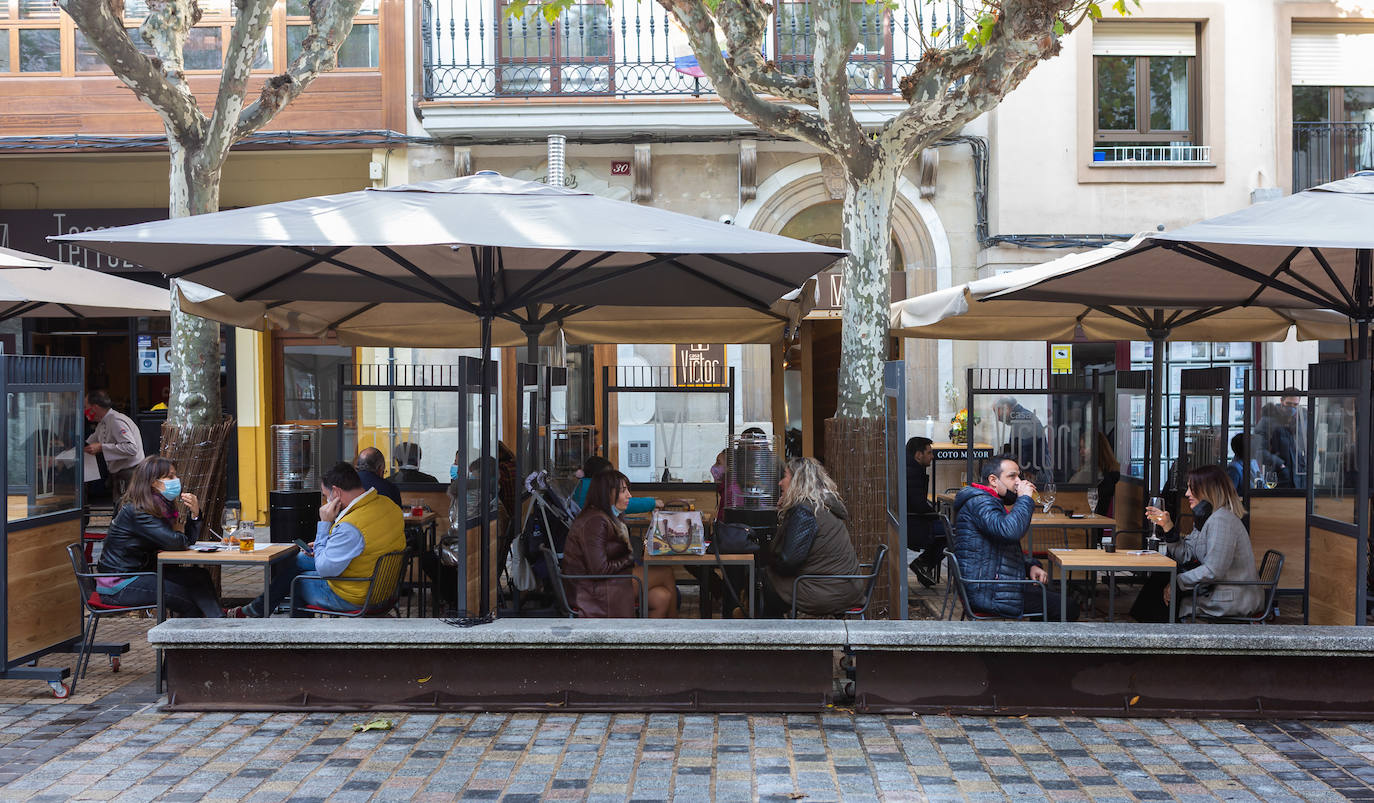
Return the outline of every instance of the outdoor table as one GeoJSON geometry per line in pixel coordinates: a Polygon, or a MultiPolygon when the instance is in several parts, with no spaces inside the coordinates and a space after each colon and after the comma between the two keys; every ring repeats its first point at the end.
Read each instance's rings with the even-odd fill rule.
{"type": "MultiPolygon", "coordinates": [[[[1167,571],[1170,575],[1170,590],[1174,587],[1177,575],[1177,563],[1166,555],[1151,551],[1117,551],[1109,553],[1098,549],[1065,549],[1057,548],[1049,550],[1051,561],[1051,580],[1054,564],[1058,564],[1063,570],[1060,578],[1061,594],[1061,622],[1067,618],[1068,578],[1070,571],[1103,572],[1113,575],[1118,571],[1167,571]]],[[[1109,602],[1108,611],[1109,621],[1114,621],[1114,576],[1109,586],[1109,602]]],[[[1169,622],[1176,621],[1177,594],[1171,591],[1169,622]]]]}
{"type": "MultiPolygon", "coordinates": [[[[701,603],[701,618],[710,618],[710,608],[707,603],[709,584],[707,580],[707,568],[717,565],[717,556],[713,553],[709,552],[703,555],[689,554],[644,555],[645,570],[641,587],[641,617],[648,616],[647,590],[647,569],[656,566],[680,567],[689,568],[698,579],[701,603]]],[[[751,601],[755,585],[755,569],[754,556],[750,554],[724,554],[718,558],[725,568],[747,568],[749,577],[748,593],[751,601]]],[[[741,598],[741,605],[746,601],[741,598]]],[[[745,611],[751,615],[753,611],[745,611]]]]}
{"type": "MultiPolygon", "coordinates": [[[[157,620],[160,624],[166,618],[165,611],[163,578],[165,565],[213,565],[223,567],[262,567],[264,583],[264,600],[269,596],[273,565],[294,556],[300,549],[293,543],[261,543],[255,545],[253,552],[242,552],[237,547],[216,551],[164,551],[158,553],[156,586],[157,620]]],[[[157,693],[162,693],[162,653],[158,650],[156,680],[157,693]]],[[[271,613],[271,605],[264,605],[262,617],[267,618],[271,613]]]]}
{"type": "MultiPolygon", "coordinates": [[[[1034,530],[1039,529],[1079,529],[1098,532],[1118,527],[1117,522],[1112,518],[1093,513],[1075,517],[1056,512],[1044,513],[1038,505],[1034,511],[1027,538],[1026,551],[1033,553],[1034,530]]],[[[942,510],[949,509],[948,514],[952,525],[954,519],[952,508],[956,494],[943,492],[936,495],[936,502],[942,510]]]]}
{"type": "MultiPolygon", "coordinates": [[[[406,575],[412,578],[409,582],[416,591],[418,596],[417,605],[420,615],[424,617],[428,585],[428,578],[420,565],[412,560],[418,561],[420,555],[433,551],[437,533],[437,513],[427,510],[419,516],[411,515],[411,508],[404,508],[403,518],[407,545],[406,568],[406,575]],[[418,544],[418,550],[412,554],[410,547],[411,542],[418,544]]],[[[439,616],[438,601],[436,596],[434,616],[439,616]]],[[[409,617],[409,602],[406,609],[409,617]]]]}

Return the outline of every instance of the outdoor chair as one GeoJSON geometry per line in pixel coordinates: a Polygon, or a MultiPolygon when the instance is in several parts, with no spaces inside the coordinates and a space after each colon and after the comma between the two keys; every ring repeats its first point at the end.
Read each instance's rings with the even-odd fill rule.
{"type": "Polygon", "coordinates": [[[873,563],[860,563],[860,569],[868,569],[866,574],[832,575],[808,574],[796,576],[793,583],[791,612],[789,618],[797,619],[797,596],[801,583],[805,581],[840,580],[865,580],[862,603],[835,615],[838,619],[856,615],[861,620],[866,618],[866,612],[870,604],[877,580],[881,573],[884,560],[888,550],[887,545],[880,545],[877,551],[873,563]]]}
{"type": "Polygon", "coordinates": [[[604,580],[631,581],[634,585],[637,600],[642,601],[643,597],[640,587],[640,576],[633,574],[591,575],[581,574],[571,575],[563,573],[559,562],[548,544],[541,544],[541,549],[548,567],[556,600],[561,613],[569,618],[580,618],[580,615],[571,604],[567,596],[563,580],[604,580]]]}
{"type": "Polygon", "coordinates": [[[1249,616],[1225,617],[1213,617],[1198,614],[1195,606],[1189,613],[1188,622],[1196,622],[1200,619],[1205,622],[1262,624],[1272,613],[1285,558],[1282,552],[1270,549],[1266,551],[1262,558],[1257,581],[1229,581],[1207,583],[1211,586],[1258,587],[1266,590],[1263,605],[1256,614],[1249,616]]]}
{"type": "Polygon", "coordinates": [[[372,576],[356,578],[324,578],[313,575],[299,575],[292,580],[290,612],[293,617],[299,612],[342,617],[380,617],[394,612],[399,601],[400,584],[406,560],[406,552],[400,550],[385,553],[378,558],[372,576]],[[327,582],[334,583],[366,583],[364,606],[350,610],[336,610],[314,605],[299,605],[300,595],[299,590],[303,582],[327,582]]]}
{"type": "MultiPolygon", "coordinates": [[[[948,581],[958,595],[963,611],[962,619],[985,620],[1037,620],[1044,621],[1044,613],[1024,613],[1018,617],[1005,617],[994,614],[978,612],[972,608],[968,598],[968,587],[980,585],[1034,585],[1042,594],[1042,612],[1048,609],[1046,585],[1029,579],[1021,580],[972,580],[963,578],[957,559],[951,550],[945,552],[947,563],[948,581]]],[[[953,615],[952,607],[948,615],[953,615]]]]}
{"type": "MultiPolygon", "coordinates": [[[[85,549],[81,543],[72,543],[67,548],[79,591],[83,612],[82,641],[68,693],[74,693],[77,682],[86,673],[99,622],[102,618],[131,612],[156,610],[156,603],[134,606],[111,605],[103,601],[96,587],[96,579],[101,578],[115,578],[126,579],[138,577],[156,577],[156,572],[118,573],[92,572],[85,556],[85,549]]],[[[119,657],[111,654],[109,661],[112,672],[117,672],[120,666],[119,657]]]]}

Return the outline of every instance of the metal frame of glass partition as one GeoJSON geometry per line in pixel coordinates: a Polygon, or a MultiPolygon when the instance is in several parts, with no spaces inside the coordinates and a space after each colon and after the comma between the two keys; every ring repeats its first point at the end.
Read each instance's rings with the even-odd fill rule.
{"type": "MultiPolygon", "coordinates": [[[[971,419],[979,408],[974,401],[981,396],[1093,396],[1093,411],[1099,427],[1105,420],[1105,397],[1100,376],[1096,370],[1088,374],[1053,374],[1042,368],[969,368],[966,379],[966,408],[971,419]]],[[[968,448],[966,460],[967,478],[979,477],[974,448],[968,448]]],[[[1096,480],[1090,483],[1055,482],[1059,489],[1071,491],[1085,490],[1096,485],[1096,480]]],[[[1044,447],[1052,466],[1058,438],[1049,441],[1050,423],[1042,422],[1048,437],[1044,447]]],[[[1090,448],[1088,459],[1092,477],[1098,477],[1096,449],[1090,448]]],[[[969,443],[974,444],[978,439],[978,429],[970,420],[968,428],[969,443]]],[[[996,454],[999,446],[994,443],[992,450],[996,454]]]]}
{"type": "MultiPolygon", "coordinates": [[[[435,365],[375,364],[348,363],[339,367],[340,398],[338,428],[339,453],[344,456],[346,432],[343,399],[345,393],[372,392],[458,393],[458,451],[465,456],[471,454],[470,423],[477,419],[472,398],[481,396],[482,360],[474,357],[458,357],[456,364],[435,365]]],[[[449,519],[464,522],[469,530],[480,515],[467,509],[467,472],[461,469],[457,475],[458,493],[456,500],[458,515],[449,519]]],[[[494,585],[490,544],[482,544],[480,558],[480,598],[485,604],[494,585]]],[[[455,538],[451,544],[461,555],[455,570],[460,609],[468,582],[467,569],[467,538],[455,538]]],[[[489,387],[496,388],[496,363],[487,363],[489,387]]],[[[494,497],[498,491],[496,479],[493,475],[488,485],[494,497]]],[[[437,593],[434,597],[436,610],[439,602],[437,593]]],[[[494,435],[490,443],[497,443],[494,435]]],[[[440,572],[448,567],[439,566],[440,572]]]]}
{"type": "MultiPolygon", "coordinates": [[[[889,555],[904,556],[907,542],[906,458],[905,454],[906,432],[905,361],[897,360],[884,363],[884,415],[886,498],[886,512],[889,531],[889,555]]],[[[890,596],[895,608],[893,619],[904,620],[908,617],[908,575],[905,557],[890,559],[886,568],[894,593],[890,596]]]]}
{"type": "Polygon", "coordinates": [[[1179,393],[1178,447],[1175,463],[1167,472],[1162,495],[1175,521],[1180,521],[1182,512],[1179,505],[1186,487],[1186,475],[1194,463],[1192,455],[1201,454],[1201,464],[1213,464],[1224,467],[1228,461],[1231,419],[1230,397],[1233,380],[1231,367],[1181,369],[1179,393]],[[1196,402],[1205,403],[1207,414],[1200,416],[1191,416],[1192,410],[1200,408],[1196,402]]]}
{"type": "MultiPolygon", "coordinates": [[[[4,651],[0,678],[41,680],[49,683],[57,696],[66,696],[64,681],[70,674],[70,667],[26,666],[43,655],[60,652],[77,652],[82,638],[82,612],[67,546],[80,541],[84,492],[83,459],[84,433],[79,424],[84,397],[84,358],[77,357],[20,356],[0,356],[0,388],[7,407],[0,426],[4,448],[0,448],[0,477],[6,478],[8,511],[0,521],[0,638],[4,651]],[[44,489],[29,482],[36,457],[25,445],[25,484],[9,486],[9,446],[14,443],[34,443],[38,433],[55,430],[29,427],[28,431],[12,431],[11,420],[21,401],[16,394],[71,394],[72,409],[48,413],[64,416],[71,442],[73,468],[71,504],[49,511],[32,511],[44,489]],[[40,617],[28,615],[11,616],[11,594],[22,595],[25,603],[45,607],[51,615],[40,617]],[[35,539],[22,545],[25,555],[21,573],[11,577],[11,546],[26,535],[35,539]],[[10,521],[9,490],[20,490],[25,514],[10,521]],[[70,614],[70,628],[64,628],[59,613],[63,609],[70,614]],[[23,639],[24,647],[20,649],[10,639],[23,639]],[[35,591],[53,596],[33,597],[35,591]]],[[[128,651],[128,644],[96,644],[91,651],[115,656],[128,651]]],[[[45,459],[60,460],[57,454],[47,454],[45,459]]]]}
{"type": "MultiPolygon", "coordinates": [[[[727,394],[727,442],[720,447],[724,449],[735,432],[735,368],[729,367],[727,382],[723,385],[692,385],[682,386],[671,384],[675,369],[671,366],[603,366],[601,434],[602,456],[610,458],[610,428],[607,424],[610,420],[610,398],[615,393],[686,393],[727,394]]],[[[716,487],[713,483],[676,482],[672,483],[636,483],[635,490],[676,490],[709,491],[716,487]]]]}
{"type": "Polygon", "coordinates": [[[1118,523],[1129,529],[1145,527],[1144,509],[1147,499],[1157,490],[1150,487],[1152,461],[1156,460],[1153,450],[1154,439],[1149,430],[1154,417],[1153,371],[1149,369],[1116,370],[1113,396],[1116,406],[1114,418],[1116,441],[1113,445],[1120,468],[1120,475],[1114,495],[1113,514],[1118,523]],[[1135,417],[1131,409],[1131,400],[1141,397],[1144,425],[1139,431],[1140,475],[1135,474],[1132,465],[1137,456],[1135,417]]]}
{"type": "Polygon", "coordinates": [[[568,370],[562,367],[519,363],[516,367],[517,387],[517,420],[516,445],[517,475],[521,482],[531,473],[550,468],[552,463],[552,418],[551,401],[554,388],[568,386],[568,370]]]}
{"type": "MultiPolygon", "coordinates": [[[[1250,371],[1244,390],[1242,435],[1243,441],[1241,495],[1248,512],[1246,523],[1257,559],[1268,549],[1273,548],[1285,553],[1285,564],[1278,595],[1300,597],[1305,611],[1307,604],[1307,590],[1305,585],[1307,544],[1301,521],[1306,516],[1306,500],[1309,475],[1307,460],[1303,460],[1301,482],[1295,481],[1295,487],[1268,489],[1253,473],[1252,463],[1258,464],[1261,471],[1265,468],[1258,456],[1255,422],[1262,416],[1265,399],[1294,395],[1299,396],[1304,414],[1308,408],[1308,369],[1264,369],[1250,371]],[[1283,579],[1298,580],[1298,585],[1283,585],[1283,579]],[[1298,394],[1283,394],[1288,387],[1297,390],[1298,394]],[[1302,563],[1298,562],[1299,550],[1302,554],[1302,563]]],[[[1297,436],[1305,450],[1311,446],[1310,417],[1297,436]]]]}
{"type": "Polygon", "coordinates": [[[1370,448],[1368,426],[1371,404],[1371,360],[1363,360],[1318,363],[1309,366],[1308,401],[1309,436],[1307,462],[1306,548],[1305,585],[1308,590],[1305,622],[1338,625],[1366,625],[1370,550],[1368,539],[1370,519],[1370,448]],[[1353,595],[1341,595],[1351,571],[1354,575],[1353,595]],[[1340,402],[1340,409],[1325,407],[1327,400],[1340,402]],[[1353,491],[1353,497],[1346,499],[1347,490],[1353,491]],[[1319,441],[1319,429],[1326,435],[1319,441]]]}

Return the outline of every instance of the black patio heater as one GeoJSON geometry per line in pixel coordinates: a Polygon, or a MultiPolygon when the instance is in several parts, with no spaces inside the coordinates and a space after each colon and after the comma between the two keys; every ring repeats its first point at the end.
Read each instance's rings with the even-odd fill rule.
{"type": "Polygon", "coordinates": [[[269,492],[270,536],[272,543],[290,543],[298,538],[308,543],[314,541],[321,497],[319,473],[321,438],[321,427],[312,425],[285,424],[273,426],[273,490],[269,492]]]}
{"type": "Polygon", "coordinates": [[[781,453],[777,439],[759,432],[731,436],[727,453],[723,521],[742,524],[771,531],[776,527],[779,496],[778,484],[782,472],[781,453]]]}

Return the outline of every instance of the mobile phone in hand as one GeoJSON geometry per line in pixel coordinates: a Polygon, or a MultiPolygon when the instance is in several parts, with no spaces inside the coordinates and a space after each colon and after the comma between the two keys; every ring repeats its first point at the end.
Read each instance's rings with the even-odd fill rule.
{"type": "Polygon", "coordinates": [[[302,552],[309,554],[311,553],[309,545],[301,539],[297,538],[294,542],[302,552]]]}

